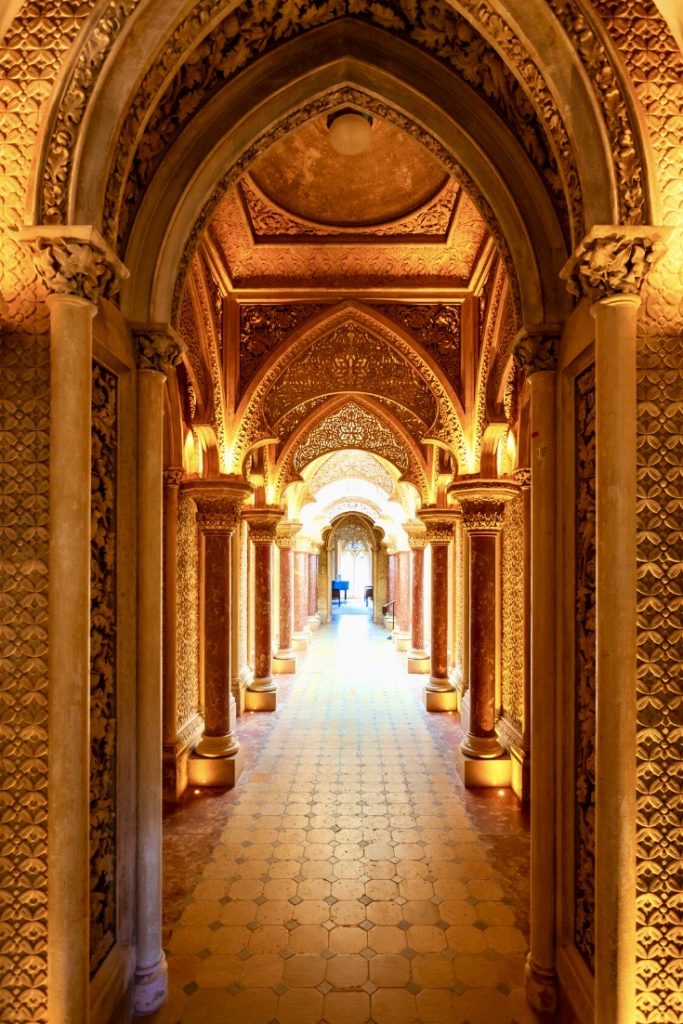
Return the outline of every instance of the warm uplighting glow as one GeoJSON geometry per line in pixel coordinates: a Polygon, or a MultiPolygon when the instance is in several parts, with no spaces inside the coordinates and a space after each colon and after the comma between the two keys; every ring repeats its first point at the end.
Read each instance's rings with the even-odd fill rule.
{"type": "Polygon", "coordinates": [[[371,143],[371,130],[372,120],[369,116],[356,111],[347,110],[332,115],[328,118],[329,142],[333,149],[342,156],[355,156],[367,151],[371,143]]]}

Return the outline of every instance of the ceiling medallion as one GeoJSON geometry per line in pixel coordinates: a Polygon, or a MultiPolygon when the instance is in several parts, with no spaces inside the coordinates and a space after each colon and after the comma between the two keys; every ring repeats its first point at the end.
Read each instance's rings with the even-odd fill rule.
{"type": "Polygon", "coordinates": [[[371,134],[373,120],[371,116],[363,112],[349,108],[345,108],[329,115],[327,119],[328,137],[329,143],[336,152],[344,156],[355,156],[365,152],[369,149],[372,141],[371,134]]]}

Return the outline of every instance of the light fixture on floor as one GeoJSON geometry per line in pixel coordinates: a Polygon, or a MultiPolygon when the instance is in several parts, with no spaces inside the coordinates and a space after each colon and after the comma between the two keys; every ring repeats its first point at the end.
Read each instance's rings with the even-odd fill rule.
{"type": "Polygon", "coordinates": [[[341,155],[348,156],[360,155],[370,147],[371,141],[372,117],[360,111],[346,108],[328,116],[327,123],[330,144],[335,151],[341,155]]]}

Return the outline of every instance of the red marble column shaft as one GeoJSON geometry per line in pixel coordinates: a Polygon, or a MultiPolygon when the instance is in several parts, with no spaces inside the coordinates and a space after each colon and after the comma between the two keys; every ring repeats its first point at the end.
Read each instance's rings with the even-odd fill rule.
{"type": "Polygon", "coordinates": [[[470,537],[470,593],[469,598],[470,620],[470,736],[491,740],[496,740],[495,688],[496,664],[496,534],[471,532],[470,537]]]}
{"type": "Polygon", "coordinates": [[[312,553],[308,557],[308,613],[309,617],[314,616],[317,612],[317,555],[312,553]]]}
{"type": "Polygon", "coordinates": [[[424,547],[413,547],[411,551],[411,645],[413,651],[418,652],[424,651],[424,547]]]}
{"type": "Polygon", "coordinates": [[[271,613],[271,541],[254,540],[255,589],[255,652],[254,679],[250,688],[255,689],[263,685],[272,683],[272,636],[271,613]]]}
{"type": "Polygon", "coordinates": [[[292,592],[293,582],[293,553],[291,547],[280,547],[279,621],[279,646],[281,651],[291,650],[292,638],[293,612],[292,592]]]}
{"type": "Polygon", "coordinates": [[[397,581],[397,627],[400,632],[406,634],[410,631],[410,553],[406,551],[396,553],[397,581]]]}
{"type": "Polygon", "coordinates": [[[431,618],[431,682],[440,688],[449,689],[447,646],[448,642],[448,561],[449,543],[441,541],[437,542],[432,541],[431,618]]]}
{"type": "Polygon", "coordinates": [[[308,554],[297,550],[294,555],[294,629],[296,633],[304,633],[307,627],[308,609],[308,554]]]}
{"type": "Polygon", "coordinates": [[[229,673],[231,629],[230,583],[231,577],[231,546],[232,531],[211,532],[206,530],[203,537],[204,651],[204,712],[205,724],[204,735],[208,737],[223,737],[231,732],[231,698],[229,673]]]}
{"type": "Polygon", "coordinates": [[[388,560],[387,583],[387,603],[395,600],[395,593],[396,589],[395,584],[395,572],[396,566],[394,553],[388,553],[388,560]]]}

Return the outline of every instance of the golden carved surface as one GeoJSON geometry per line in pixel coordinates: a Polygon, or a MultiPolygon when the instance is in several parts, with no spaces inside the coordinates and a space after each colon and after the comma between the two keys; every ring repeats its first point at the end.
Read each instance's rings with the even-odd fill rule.
{"type": "Polygon", "coordinates": [[[190,498],[183,496],[181,491],[178,506],[177,544],[176,617],[176,703],[175,718],[177,735],[197,715],[199,704],[199,537],[195,504],[190,498]]]}
{"type": "Polygon", "coordinates": [[[525,654],[526,623],[525,618],[525,575],[528,570],[524,560],[524,502],[521,494],[507,504],[505,509],[502,536],[502,628],[501,683],[502,713],[505,718],[520,734],[523,730],[524,718],[525,654]]]}
{"type": "Polygon", "coordinates": [[[117,764],[117,588],[116,584],[117,548],[116,520],[118,420],[116,375],[94,361],[92,382],[91,473],[91,522],[90,739],[90,971],[93,976],[116,941],[117,901],[116,896],[116,857],[117,835],[116,794],[117,764]]]}
{"type": "Polygon", "coordinates": [[[344,479],[356,479],[367,480],[390,495],[394,488],[394,481],[390,474],[378,459],[366,451],[340,451],[333,454],[318,468],[311,478],[309,484],[311,491],[315,494],[329,484],[344,479]]]}
{"type": "Polygon", "coordinates": [[[408,457],[404,446],[385,423],[355,402],[350,401],[328,417],[307,434],[295,451],[292,461],[294,469],[300,472],[308,463],[328,452],[354,448],[377,453],[393,464],[404,473],[409,469],[408,457]]]}
{"type": "Polygon", "coordinates": [[[292,304],[253,303],[240,306],[239,390],[238,397],[242,396],[246,388],[270,354],[290,333],[307,320],[323,311],[327,306],[313,302],[292,304]]]}
{"type": "Polygon", "coordinates": [[[394,302],[375,305],[383,314],[396,321],[413,334],[422,346],[442,369],[448,382],[458,397],[461,397],[461,321],[462,307],[460,303],[429,303],[411,304],[394,302]]]}

